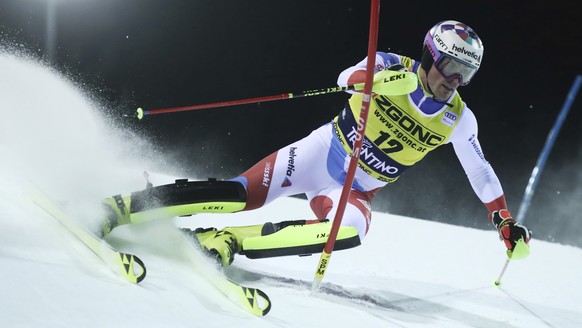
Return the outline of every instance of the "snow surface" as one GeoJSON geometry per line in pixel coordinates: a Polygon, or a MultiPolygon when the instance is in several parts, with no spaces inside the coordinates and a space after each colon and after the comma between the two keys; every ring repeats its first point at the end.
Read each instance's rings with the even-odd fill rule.
{"type": "MultiPolygon", "coordinates": [[[[192,250],[177,239],[175,226],[195,227],[241,225],[313,217],[305,200],[292,198],[280,199],[261,209],[251,212],[222,215],[206,214],[119,227],[107,239],[122,250],[136,254],[145,262],[148,270],[146,279],[139,285],[130,284],[111,271],[60,224],[30,202],[24,188],[32,179],[54,198],[68,201],[68,209],[87,225],[94,225],[100,213],[96,205],[103,196],[141,189],[144,185],[142,171],[149,170],[172,174],[161,167],[155,153],[147,155],[147,145],[119,142],[131,138],[126,132],[112,127],[98,115],[98,108],[77,85],[32,61],[0,53],[0,153],[0,320],[1,327],[284,327],[557,327],[582,327],[582,249],[533,240],[531,257],[510,263],[501,288],[491,286],[505,262],[504,248],[493,230],[484,231],[374,212],[372,227],[362,246],[333,254],[320,293],[313,295],[309,291],[320,255],[254,260],[239,256],[225,274],[247,286],[260,288],[271,297],[272,311],[264,318],[254,317],[232,303],[204,281],[187,255],[192,250]]],[[[167,175],[152,175],[153,184],[169,183],[167,175]]]]}

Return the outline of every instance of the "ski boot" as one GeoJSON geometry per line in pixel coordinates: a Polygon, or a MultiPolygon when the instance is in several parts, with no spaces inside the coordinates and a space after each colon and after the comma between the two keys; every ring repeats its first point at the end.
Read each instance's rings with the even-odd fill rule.
{"type": "Polygon", "coordinates": [[[117,226],[130,223],[130,213],[128,208],[125,203],[124,199],[119,195],[117,195],[112,197],[106,198],[102,201],[103,208],[106,215],[106,219],[102,223],[100,233],[97,234],[102,238],[111,232],[117,226]]]}
{"type": "Polygon", "coordinates": [[[249,237],[260,236],[263,225],[254,225],[256,226],[238,227],[227,227],[221,230],[214,228],[199,228],[192,230],[185,228],[179,229],[193,237],[207,255],[215,259],[220,266],[227,267],[233,263],[235,254],[240,254],[242,250],[242,241],[249,237]]]}
{"type": "Polygon", "coordinates": [[[181,231],[192,237],[206,255],[215,260],[218,266],[227,267],[234,261],[234,255],[240,251],[239,242],[234,235],[229,232],[222,230],[218,230],[215,228],[205,228],[207,229],[199,228],[193,230],[186,228],[180,228],[181,231]]]}
{"type": "MultiPolygon", "coordinates": [[[[193,230],[185,228],[180,229],[195,240],[205,253],[217,260],[218,264],[224,267],[228,266],[233,262],[235,254],[240,254],[252,259],[294,255],[302,256],[322,252],[331,228],[331,223],[327,220],[292,220],[275,223],[269,222],[257,225],[237,227],[227,227],[221,230],[214,228],[200,228],[193,230]]],[[[360,241],[357,229],[349,226],[344,226],[339,229],[334,250],[348,249],[360,245],[360,241]]]]}

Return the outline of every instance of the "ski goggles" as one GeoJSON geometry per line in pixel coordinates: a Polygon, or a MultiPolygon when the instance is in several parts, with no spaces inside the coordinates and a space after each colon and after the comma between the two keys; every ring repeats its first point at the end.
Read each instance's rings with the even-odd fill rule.
{"type": "Polygon", "coordinates": [[[435,64],[435,66],[445,79],[449,80],[455,78],[459,79],[459,83],[462,87],[468,84],[479,68],[471,66],[443,53],[441,55],[435,64]]]}

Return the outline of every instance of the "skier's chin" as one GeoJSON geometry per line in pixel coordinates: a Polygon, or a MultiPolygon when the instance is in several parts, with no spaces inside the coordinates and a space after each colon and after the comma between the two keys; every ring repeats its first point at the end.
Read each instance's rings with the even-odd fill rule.
{"type": "Polygon", "coordinates": [[[439,99],[443,100],[447,100],[452,95],[455,90],[455,88],[451,88],[445,85],[446,84],[441,84],[438,88],[434,95],[436,97],[439,99]]]}

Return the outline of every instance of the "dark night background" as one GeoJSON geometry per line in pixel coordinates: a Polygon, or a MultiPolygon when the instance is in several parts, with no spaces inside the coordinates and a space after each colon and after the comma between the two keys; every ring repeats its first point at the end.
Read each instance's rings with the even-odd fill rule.
{"type": "MultiPolygon", "coordinates": [[[[114,123],[134,131],[153,142],[159,155],[186,177],[228,179],[240,173],[271,152],[306,135],[338,113],[349,95],[341,94],[148,117],[140,122],[121,118],[121,114],[140,106],[147,110],[271,95],[334,86],[339,72],[366,57],[370,2],[362,0],[304,1],[229,0],[225,1],[101,0],[0,0],[0,37],[4,46],[22,49],[69,75],[104,104],[104,110],[114,123]]],[[[503,184],[510,208],[516,215],[533,168],[576,75],[582,73],[578,1],[511,1],[492,5],[490,1],[417,1],[397,2],[384,0],[381,4],[378,51],[389,51],[419,59],[424,35],[431,26],[443,19],[456,19],[474,28],[485,44],[484,62],[470,86],[460,88],[460,93],[479,120],[481,145],[503,184]]],[[[425,160],[379,193],[373,205],[375,210],[492,230],[484,206],[474,194],[451,147],[445,146],[427,156],[425,160]]],[[[582,166],[582,97],[578,95],[551,154],[524,222],[538,238],[582,247],[582,178],[579,171],[582,166]]]]}

